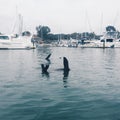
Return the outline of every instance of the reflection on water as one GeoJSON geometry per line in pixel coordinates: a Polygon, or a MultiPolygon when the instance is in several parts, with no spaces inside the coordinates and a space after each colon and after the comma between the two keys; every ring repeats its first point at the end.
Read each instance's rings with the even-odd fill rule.
{"type": "Polygon", "coordinates": [[[0,120],[54,120],[88,120],[119,120],[120,96],[120,61],[120,49],[94,49],[68,48],[60,48],[42,47],[35,50],[25,50],[21,51],[17,50],[9,51],[0,50],[0,113],[0,120]],[[55,70],[63,67],[62,59],[58,59],[61,58],[66,57],[68,58],[71,71],[67,72],[63,70],[61,71],[55,70]],[[45,59],[50,53],[52,54],[50,58],[50,65],[48,70],[48,74],[42,74],[41,64],[46,64],[47,61],[45,59]]]}
{"type": "Polygon", "coordinates": [[[64,69],[63,74],[63,84],[66,89],[68,87],[67,82],[68,84],[67,80],[69,75],[69,71],[65,71],[64,69]]]}
{"type": "Polygon", "coordinates": [[[42,77],[45,77],[45,75],[48,79],[50,77],[49,72],[44,72],[46,73],[42,73],[42,77]]]}
{"type": "Polygon", "coordinates": [[[69,74],[69,71],[65,71],[64,69],[63,76],[64,74],[63,79],[67,79],[69,74]]]}

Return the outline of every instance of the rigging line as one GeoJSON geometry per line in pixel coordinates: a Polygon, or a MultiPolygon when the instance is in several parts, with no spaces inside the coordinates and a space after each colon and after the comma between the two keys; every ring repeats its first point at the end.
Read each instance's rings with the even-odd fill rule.
{"type": "Polygon", "coordinates": [[[23,17],[20,13],[19,15],[19,16],[18,25],[19,25],[18,32],[20,34],[22,34],[23,22],[23,17]]]}
{"type": "Polygon", "coordinates": [[[100,30],[100,34],[102,34],[102,30],[103,24],[103,13],[101,13],[101,19],[100,30]]]}
{"type": "Polygon", "coordinates": [[[116,23],[119,15],[119,12],[117,11],[115,18],[113,22],[113,26],[115,26],[116,23]]]}
{"type": "Polygon", "coordinates": [[[92,28],[90,22],[87,11],[86,12],[86,17],[89,27],[89,28],[92,33],[92,28]]]}
{"type": "Polygon", "coordinates": [[[12,28],[11,32],[13,33],[15,30],[15,29],[17,22],[17,18],[16,18],[18,11],[18,6],[16,4],[15,16],[15,20],[12,26],[12,28]]]}

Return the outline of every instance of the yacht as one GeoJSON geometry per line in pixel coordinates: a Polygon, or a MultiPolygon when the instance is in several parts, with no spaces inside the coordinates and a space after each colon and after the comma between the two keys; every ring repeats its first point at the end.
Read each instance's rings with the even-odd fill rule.
{"type": "Polygon", "coordinates": [[[119,34],[115,31],[108,31],[106,32],[105,32],[101,38],[99,39],[101,40],[89,40],[89,42],[83,42],[82,44],[78,45],[83,48],[120,48],[120,39],[117,38],[117,34],[119,34]]]}
{"type": "Polygon", "coordinates": [[[34,43],[31,42],[31,37],[33,36],[18,36],[18,37],[7,35],[0,35],[0,49],[7,49],[5,50],[14,49],[34,49],[35,48],[34,43]]]}

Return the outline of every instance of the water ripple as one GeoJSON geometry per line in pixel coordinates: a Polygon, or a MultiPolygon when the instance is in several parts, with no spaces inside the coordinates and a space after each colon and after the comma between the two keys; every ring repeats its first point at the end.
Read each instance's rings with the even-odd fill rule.
{"type": "Polygon", "coordinates": [[[119,61],[120,59],[119,52],[120,54],[120,49],[85,49],[75,48],[71,49],[67,48],[62,48],[50,47],[44,48],[44,47],[39,49],[27,51],[0,51],[1,55],[0,63],[0,120],[68,120],[119,120],[120,96],[119,92],[120,90],[120,77],[119,73],[120,63],[119,61]],[[62,59],[59,59],[59,57],[63,57],[65,56],[68,58],[70,65],[71,70],[67,78],[64,78],[63,71],[55,71],[63,66],[62,59]],[[52,53],[51,60],[51,64],[48,70],[50,76],[43,75],[41,71],[41,64],[49,53],[52,53]]]}

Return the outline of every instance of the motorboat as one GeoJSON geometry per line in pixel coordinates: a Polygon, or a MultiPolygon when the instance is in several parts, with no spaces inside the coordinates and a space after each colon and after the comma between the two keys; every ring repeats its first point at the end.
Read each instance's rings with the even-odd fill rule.
{"type": "Polygon", "coordinates": [[[84,48],[120,48],[120,39],[117,38],[117,32],[115,31],[108,31],[104,33],[104,35],[99,39],[101,40],[87,40],[87,42],[81,42],[81,44],[79,44],[79,47],[84,48]]]}
{"type": "Polygon", "coordinates": [[[31,37],[33,36],[20,36],[16,37],[9,35],[0,35],[0,49],[7,49],[5,50],[14,49],[34,49],[35,48],[34,43],[31,42],[31,37]]]}

